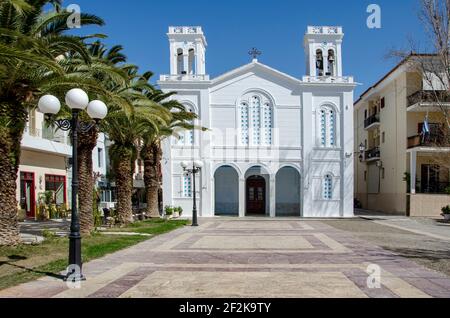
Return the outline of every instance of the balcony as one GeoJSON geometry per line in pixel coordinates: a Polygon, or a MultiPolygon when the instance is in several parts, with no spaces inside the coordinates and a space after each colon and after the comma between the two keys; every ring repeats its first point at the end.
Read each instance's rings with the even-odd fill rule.
{"type": "Polygon", "coordinates": [[[366,130],[377,126],[380,124],[380,116],[379,114],[375,114],[365,119],[364,123],[364,127],[366,130]]]}
{"type": "Polygon", "coordinates": [[[427,91],[421,90],[407,97],[407,103],[408,111],[439,111],[439,106],[450,106],[450,95],[448,91],[427,91]]]}
{"type": "Polygon", "coordinates": [[[70,142],[68,134],[61,131],[54,132],[50,129],[37,129],[26,127],[24,133],[22,141],[22,147],[23,149],[64,156],[65,157],[70,157],[72,153],[70,142]]]}
{"type": "Polygon", "coordinates": [[[379,147],[375,147],[365,152],[365,159],[366,161],[370,161],[379,160],[381,156],[380,148],[379,147]]]}
{"type": "Polygon", "coordinates": [[[450,147],[450,140],[449,136],[445,136],[445,134],[439,133],[432,133],[425,137],[421,136],[423,135],[419,135],[413,136],[408,138],[408,149],[410,149],[418,147],[450,147]]]}

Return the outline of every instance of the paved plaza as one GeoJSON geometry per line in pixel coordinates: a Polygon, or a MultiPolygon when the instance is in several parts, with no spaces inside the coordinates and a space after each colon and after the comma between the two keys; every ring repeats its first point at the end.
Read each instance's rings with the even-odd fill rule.
{"type": "Polygon", "coordinates": [[[188,297],[225,297],[282,297],[293,298],[316,297],[353,297],[358,298],[377,297],[420,297],[450,297],[450,278],[440,273],[431,270],[348,232],[330,225],[332,221],[244,219],[203,219],[199,228],[187,227],[159,236],[127,249],[85,264],[84,273],[88,280],[78,289],[69,289],[63,281],[47,277],[0,292],[0,297],[88,297],[92,298],[103,297],[188,297]],[[369,275],[366,271],[374,265],[381,267],[381,286],[372,289],[367,283],[369,275]]]}

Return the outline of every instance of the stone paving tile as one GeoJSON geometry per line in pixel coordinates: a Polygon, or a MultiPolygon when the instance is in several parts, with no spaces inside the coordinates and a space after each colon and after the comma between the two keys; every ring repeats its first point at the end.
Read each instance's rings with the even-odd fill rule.
{"type": "Polygon", "coordinates": [[[0,292],[0,297],[100,297],[104,298],[125,297],[257,297],[362,297],[386,298],[409,297],[450,297],[450,279],[444,275],[424,268],[413,262],[319,221],[273,220],[257,219],[253,220],[225,219],[202,220],[199,228],[186,227],[154,238],[84,265],[84,274],[88,279],[79,291],[67,289],[62,282],[45,278],[0,292]],[[372,289],[367,286],[367,267],[370,263],[382,267],[382,284],[380,289],[372,289]]]}

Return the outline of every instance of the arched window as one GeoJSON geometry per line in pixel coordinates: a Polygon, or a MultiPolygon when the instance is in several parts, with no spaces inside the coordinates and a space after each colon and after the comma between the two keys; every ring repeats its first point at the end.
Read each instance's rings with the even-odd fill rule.
{"type": "Polygon", "coordinates": [[[188,73],[191,75],[196,74],[196,65],[195,54],[195,50],[191,48],[190,50],[189,48],[188,63],[189,61],[188,73]]]}
{"type": "Polygon", "coordinates": [[[252,97],[251,105],[252,127],[252,136],[253,144],[256,145],[260,145],[261,143],[261,102],[259,97],[255,96],[252,97]]]}
{"type": "Polygon", "coordinates": [[[241,133],[240,140],[241,145],[252,145],[256,146],[265,145],[271,145],[273,141],[273,106],[269,99],[262,95],[258,95],[254,94],[248,94],[240,104],[239,109],[239,117],[241,133]]]}
{"type": "Polygon", "coordinates": [[[183,175],[183,197],[188,198],[192,197],[192,183],[191,176],[190,174],[188,175],[183,175]]]}
{"type": "Polygon", "coordinates": [[[316,52],[316,72],[317,76],[323,76],[324,74],[324,68],[323,53],[321,49],[318,49],[316,52]]]}
{"type": "Polygon", "coordinates": [[[320,147],[337,147],[337,138],[336,140],[337,132],[337,116],[336,112],[333,108],[329,107],[322,107],[319,112],[320,117],[319,121],[320,147]]]}
{"type": "Polygon", "coordinates": [[[249,144],[249,108],[247,103],[246,102],[242,102],[240,106],[240,117],[241,137],[241,142],[244,146],[249,144]]]}
{"type": "Polygon", "coordinates": [[[263,113],[264,125],[263,124],[264,132],[264,144],[269,145],[273,144],[272,143],[272,137],[273,117],[272,108],[270,104],[271,103],[265,102],[267,103],[264,103],[263,113]]]}
{"type": "Polygon", "coordinates": [[[321,137],[321,144],[324,148],[325,147],[327,142],[326,131],[326,111],[322,109],[320,112],[321,119],[321,125],[320,129],[321,137]]]}
{"type": "Polygon", "coordinates": [[[180,47],[177,51],[177,74],[182,75],[184,71],[184,60],[183,49],[181,48],[180,47]]]}
{"type": "Polygon", "coordinates": [[[331,175],[327,175],[324,177],[323,184],[323,196],[324,200],[332,200],[333,196],[333,180],[331,175]]]}
{"type": "Polygon", "coordinates": [[[334,110],[330,110],[329,113],[329,130],[330,146],[335,146],[336,144],[336,136],[335,132],[336,128],[336,119],[335,112],[334,110]]]}
{"type": "MultiPolygon", "coordinates": [[[[193,146],[195,141],[195,133],[193,129],[191,130],[184,130],[179,134],[177,143],[178,145],[189,146],[193,146]]],[[[186,108],[188,112],[195,113],[195,110],[191,107],[186,107],[186,108]]],[[[188,122],[193,125],[196,123],[193,121],[188,122]]]]}
{"type": "Polygon", "coordinates": [[[335,62],[336,60],[334,50],[330,49],[328,52],[328,68],[327,75],[332,76],[336,75],[335,74],[335,62]]]}

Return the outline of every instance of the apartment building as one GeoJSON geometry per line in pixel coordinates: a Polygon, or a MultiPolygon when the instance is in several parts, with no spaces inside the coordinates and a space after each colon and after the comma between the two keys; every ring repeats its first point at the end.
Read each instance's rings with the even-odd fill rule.
{"type": "MultiPolygon", "coordinates": [[[[29,119],[26,126],[21,146],[21,156],[17,184],[17,199],[20,209],[26,212],[26,218],[36,218],[36,209],[40,196],[47,191],[52,191],[54,194],[53,200],[58,205],[64,205],[70,208],[71,202],[71,162],[72,150],[69,133],[55,128],[49,127],[45,124],[44,115],[37,110],[35,109],[29,111],[29,119]]],[[[97,145],[93,152],[93,168],[94,172],[98,177],[98,181],[101,182],[106,174],[106,163],[105,136],[100,134],[97,145]]]]}
{"type": "MultiPolygon", "coordinates": [[[[365,209],[412,216],[439,216],[442,207],[450,204],[450,197],[447,192],[450,185],[449,167],[450,163],[450,146],[448,142],[448,135],[445,131],[445,118],[428,80],[413,66],[419,55],[411,55],[396,66],[384,77],[364,93],[356,103],[354,108],[355,132],[355,152],[360,154],[360,159],[355,166],[355,197],[365,209]]],[[[436,92],[440,97],[440,106],[450,107],[450,100],[447,89],[436,92]]]]}

